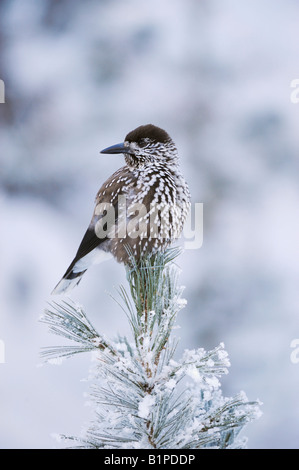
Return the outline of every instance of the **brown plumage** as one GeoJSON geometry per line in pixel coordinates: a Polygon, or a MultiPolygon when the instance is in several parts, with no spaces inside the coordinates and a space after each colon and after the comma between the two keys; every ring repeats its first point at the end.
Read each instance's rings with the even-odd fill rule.
{"type": "Polygon", "coordinates": [[[52,293],[57,294],[66,292],[79,283],[86,269],[92,264],[100,261],[109,255],[114,256],[118,262],[126,264],[130,262],[129,252],[138,260],[143,253],[154,253],[158,250],[167,248],[181,233],[190,205],[190,197],[187,185],[179,169],[178,156],[176,148],[172,140],[164,130],[150,124],[145,126],[141,126],[128,134],[123,143],[105,149],[100,153],[124,153],[126,165],[119,169],[105,182],[97,193],[95,209],[89,226],[84,236],[74,259],[61,280],[52,293]]]}

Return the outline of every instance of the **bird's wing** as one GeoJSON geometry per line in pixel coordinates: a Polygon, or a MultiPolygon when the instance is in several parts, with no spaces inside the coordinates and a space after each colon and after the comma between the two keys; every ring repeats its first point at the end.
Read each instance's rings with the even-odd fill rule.
{"type": "Polygon", "coordinates": [[[127,167],[123,167],[114,173],[102,186],[98,192],[96,198],[96,206],[90,224],[83,237],[78,249],[75,257],[64,275],[66,278],[71,272],[78,261],[85,257],[109,238],[109,231],[107,225],[109,222],[109,228],[117,224],[118,218],[118,197],[127,194],[128,191],[132,182],[132,178],[127,167]],[[108,218],[106,211],[111,211],[108,218]]]}

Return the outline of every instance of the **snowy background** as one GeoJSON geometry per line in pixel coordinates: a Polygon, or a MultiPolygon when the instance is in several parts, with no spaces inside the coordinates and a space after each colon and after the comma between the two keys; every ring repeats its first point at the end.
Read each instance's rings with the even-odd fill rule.
{"type": "MultiPolygon", "coordinates": [[[[244,389],[249,399],[263,401],[263,417],[245,428],[249,448],[299,448],[299,365],[291,362],[291,341],[299,336],[299,105],[291,102],[291,81],[299,76],[299,3],[294,0],[253,0],[249,2],[233,0],[126,0],[41,0],[0,0],[0,77],[5,83],[6,104],[0,104],[0,210],[2,222],[0,232],[0,339],[5,343],[5,363],[0,365],[0,448],[53,448],[57,445],[51,433],[79,434],[92,415],[92,410],[84,406],[90,355],[73,358],[59,366],[44,365],[40,368],[40,348],[54,344],[55,339],[38,320],[50,298],[49,294],[71,261],[92,214],[94,197],[101,183],[123,163],[122,156],[98,155],[102,148],[120,142],[129,131],[141,124],[152,123],[164,128],[173,138],[180,152],[182,169],[189,183],[193,202],[204,203],[204,243],[200,250],[188,250],[180,257],[181,279],[188,304],[179,317],[180,349],[200,347],[211,349],[224,341],[232,365],[223,382],[223,395],[232,396],[244,389]]],[[[72,297],[85,307],[90,319],[99,331],[113,337],[129,332],[124,314],[109,295],[125,279],[123,267],[112,261],[90,269],[72,297]]]]}

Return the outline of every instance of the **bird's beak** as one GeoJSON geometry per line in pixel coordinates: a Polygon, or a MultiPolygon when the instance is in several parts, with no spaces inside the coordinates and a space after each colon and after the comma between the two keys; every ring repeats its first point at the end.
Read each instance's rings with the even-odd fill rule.
{"type": "Polygon", "coordinates": [[[101,151],[100,153],[107,154],[112,154],[125,153],[129,153],[130,149],[129,146],[125,146],[125,144],[124,143],[120,143],[109,147],[102,150],[101,151]]]}

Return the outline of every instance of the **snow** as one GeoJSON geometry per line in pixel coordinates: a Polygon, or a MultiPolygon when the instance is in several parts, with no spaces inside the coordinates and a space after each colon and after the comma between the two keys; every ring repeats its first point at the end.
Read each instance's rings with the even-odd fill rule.
{"type": "Polygon", "coordinates": [[[168,380],[165,385],[166,389],[171,390],[173,390],[174,389],[176,385],[176,381],[173,379],[168,380]]]}
{"type": "Polygon", "coordinates": [[[196,366],[189,366],[186,371],[186,374],[192,378],[195,382],[200,382],[202,381],[202,377],[198,370],[197,370],[196,366]]]}
{"type": "MultiPolygon", "coordinates": [[[[6,104],[0,104],[1,173],[0,178],[1,244],[0,340],[5,344],[5,363],[0,365],[2,407],[1,411],[0,446],[11,448],[53,447],[52,430],[77,435],[91,414],[84,409],[82,396],[87,387],[79,381],[88,373],[90,357],[77,357],[56,367],[37,368],[40,348],[55,342],[38,320],[45,307],[51,291],[73,258],[92,214],[94,197],[104,179],[123,164],[122,156],[108,159],[98,155],[100,149],[120,141],[132,129],[142,123],[152,122],[166,129],[177,143],[183,172],[189,181],[193,202],[204,202],[203,246],[197,250],[186,250],[180,258],[181,277],[188,303],[180,318],[180,349],[213,348],[223,340],[229,353],[230,373],[222,379],[228,396],[243,388],[250,400],[258,397],[264,402],[262,419],[246,428],[249,448],[298,448],[298,364],[291,362],[291,342],[298,337],[298,237],[299,233],[298,146],[298,104],[291,103],[291,82],[298,77],[298,4],[291,0],[273,3],[269,0],[245,2],[213,0],[200,2],[196,0],[141,3],[136,0],[108,2],[89,1],[88,5],[74,1],[70,10],[65,2],[12,1],[1,3],[0,32],[3,43],[0,54],[2,78],[5,82],[6,104]]],[[[125,317],[107,293],[126,280],[121,267],[110,261],[88,271],[74,294],[103,333],[110,337],[129,333],[125,317]]]]}
{"type": "Polygon", "coordinates": [[[151,407],[155,404],[155,396],[153,395],[148,394],[144,396],[144,397],[138,404],[138,416],[147,419],[151,411],[151,407]]]}

